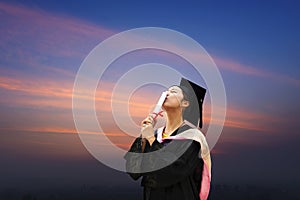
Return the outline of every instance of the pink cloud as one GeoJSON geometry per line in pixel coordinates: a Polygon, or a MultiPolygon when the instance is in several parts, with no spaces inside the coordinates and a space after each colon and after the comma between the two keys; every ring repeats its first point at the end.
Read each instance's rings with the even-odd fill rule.
{"type": "Polygon", "coordinates": [[[213,58],[217,65],[222,69],[230,71],[237,73],[253,76],[260,77],[287,83],[290,84],[297,85],[295,86],[300,86],[300,80],[298,79],[293,78],[285,74],[281,74],[274,72],[260,69],[257,67],[250,66],[241,64],[241,63],[229,59],[225,59],[213,56],[213,58]]]}
{"type": "MultiPolygon", "coordinates": [[[[75,36],[74,39],[80,39],[79,35],[80,36],[86,36],[80,40],[83,41],[88,37],[93,36],[99,38],[100,36],[103,40],[106,37],[115,33],[113,30],[102,27],[98,25],[92,24],[74,17],[62,16],[55,14],[55,15],[46,11],[40,9],[25,7],[25,6],[9,4],[0,2],[0,7],[1,15],[6,17],[15,23],[15,28],[25,28],[26,25],[32,25],[25,30],[30,31],[25,33],[25,35],[30,35],[34,32],[39,33],[44,33],[50,31],[51,34],[48,34],[49,37],[54,39],[61,38],[60,42],[69,37],[75,36]],[[61,34],[61,31],[65,33],[73,33],[73,35],[65,35],[61,34]],[[23,21],[26,24],[22,24],[23,21]],[[42,26],[45,29],[41,29],[42,26]]],[[[22,34],[17,29],[13,29],[16,34],[22,34]]],[[[48,41],[51,43],[52,40],[48,41]]]]}
{"type": "Polygon", "coordinates": [[[82,60],[94,46],[101,41],[114,33],[112,30],[74,18],[66,16],[55,15],[39,9],[16,5],[0,2],[0,15],[3,20],[2,27],[0,31],[1,40],[0,45],[5,51],[1,52],[1,59],[7,65],[2,67],[22,66],[22,69],[31,68],[37,71],[43,71],[47,74],[50,72],[69,76],[73,78],[75,77],[74,71],[79,67],[82,60]],[[61,63],[57,60],[63,60],[61,63]],[[73,62],[77,60],[80,62],[73,62]]]}
{"type": "MultiPolygon", "coordinates": [[[[1,43],[10,53],[5,56],[11,62],[25,63],[27,67],[32,67],[36,69],[41,69],[55,73],[64,74],[74,78],[74,71],[67,70],[61,65],[57,66],[44,63],[51,62],[51,58],[48,56],[63,57],[67,57],[81,59],[96,45],[102,40],[118,32],[118,31],[103,27],[74,17],[66,16],[50,13],[40,9],[27,7],[19,5],[15,5],[1,2],[0,7],[1,15],[5,21],[4,25],[5,29],[1,29],[1,43]]],[[[212,56],[220,69],[228,70],[237,73],[277,80],[293,84],[300,85],[300,80],[281,74],[260,69],[254,66],[247,66],[230,59],[226,59],[212,56]]],[[[191,56],[200,58],[192,50],[188,48],[184,50],[191,56]]],[[[169,48],[175,50],[179,48],[173,44],[168,44],[169,48]]],[[[126,41],[129,46],[136,40],[126,41]]],[[[78,68],[80,65],[72,66],[78,68]]],[[[165,43],[167,41],[159,41],[165,43]]]]}

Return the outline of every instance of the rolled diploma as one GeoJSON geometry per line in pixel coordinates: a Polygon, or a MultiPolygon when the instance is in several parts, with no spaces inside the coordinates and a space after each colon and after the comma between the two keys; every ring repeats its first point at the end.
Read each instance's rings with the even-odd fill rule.
{"type": "MultiPolygon", "coordinates": [[[[159,113],[164,102],[166,98],[167,94],[167,92],[163,92],[160,98],[159,99],[159,100],[155,107],[153,111],[154,114],[158,114],[159,113]]],[[[156,118],[158,115],[155,117],[156,118]]]]}

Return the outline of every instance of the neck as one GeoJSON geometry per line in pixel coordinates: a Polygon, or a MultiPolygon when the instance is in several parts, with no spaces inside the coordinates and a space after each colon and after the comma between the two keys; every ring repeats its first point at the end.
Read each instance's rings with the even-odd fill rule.
{"type": "Polygon", "coordinates": [[[167,114],[167,120],[165,130],[164,132],[168,134],[170,134],[182,125],[183,121],[182,114],[182,112],[177,110],[171,110],[173,111],[168,111],[167,114]]]}

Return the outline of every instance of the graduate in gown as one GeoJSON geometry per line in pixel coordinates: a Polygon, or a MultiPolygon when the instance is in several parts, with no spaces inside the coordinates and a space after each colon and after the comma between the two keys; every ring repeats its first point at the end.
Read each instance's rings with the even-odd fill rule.
{"type": "Polygon", "coordinates": [[[141,124],[141,137],[135,139],[129,151],[125,156],[126,162],[126,168],[129,175],[135,180],[142,178],[141,184],[144,188],[143,199],[148,200],[204,200],[208,198],[211,176],[211,163],[209,149],[203,133],[197,128],[198,124],[202,128],[202,104],[206,90],[203,88],[183,78],[179,86],[173,86],[168,89],[166,98],[162,106],[167,118],[165,126],[155,130],[153,127],[155,123],[155,115],[149,115],[141,124]]]}

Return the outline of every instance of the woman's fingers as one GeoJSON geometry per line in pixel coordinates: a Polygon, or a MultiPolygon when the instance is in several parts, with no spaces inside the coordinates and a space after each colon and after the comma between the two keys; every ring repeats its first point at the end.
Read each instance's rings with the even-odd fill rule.
{"type": "Polygon", "coordinates": [[[147,117],[147,118],[143,120],[141,125],[143,126],[151,124],[153,124],[153,118],[150,116],[147,117]]]}
{"type": "Polygon", "coordinates": [[[154,136],[154,132],[153,127],[152,120],[148,118],[147,117],[144,121],[143,119],[141,131],[142,138],[150,138],[154,136]]]}

